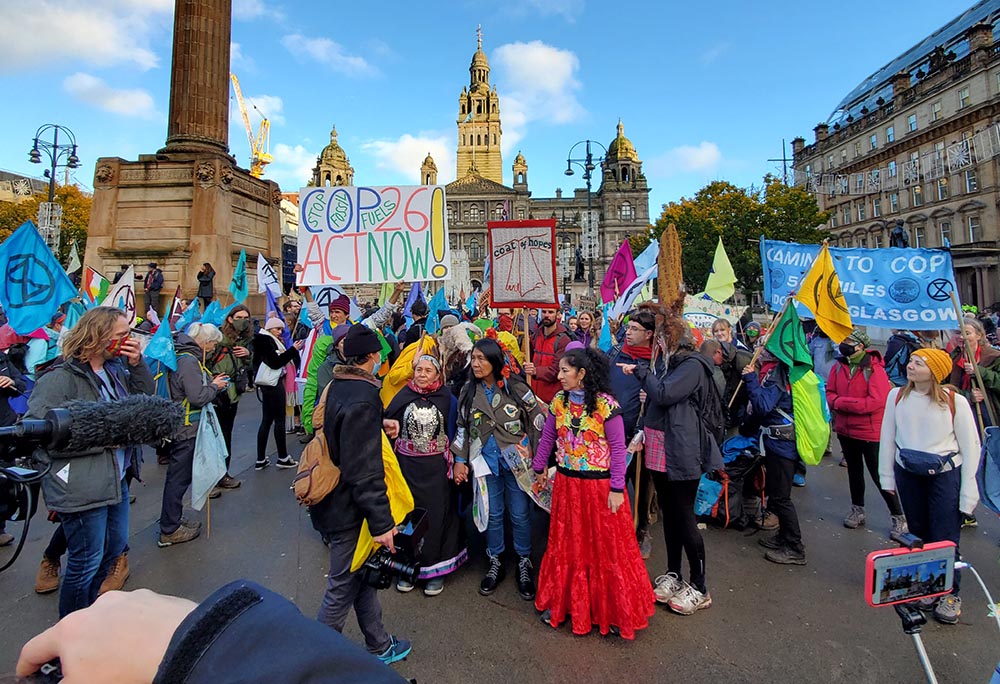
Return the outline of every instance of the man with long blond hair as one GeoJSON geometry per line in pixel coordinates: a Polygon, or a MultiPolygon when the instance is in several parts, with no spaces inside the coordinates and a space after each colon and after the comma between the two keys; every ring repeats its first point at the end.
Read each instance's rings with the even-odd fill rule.
{"type": "MultiPolygon", "coordinates": [[[[128,491],[124,472],[130,465],[132,450],[116,445],[82,451],[52,451],[51,470],[41,484],[48,509],[59,514],[67,541],[67,557],[59,604],[60,618],[95,602],[102,583],[114,564],[121,562],[127,542],[129,526],[128,491]]],[[[67,335],[63,345],[63,358],[39,378],[29,400],[26,419],[40,419],[51,409],[63,406],[71,400],[112,401],[136,393],[150,394],[154,392],[153,377],[143,360],[140,345],[130,337],[128,319],[121,309],[100,306],[86,312],[67,335]]]]}

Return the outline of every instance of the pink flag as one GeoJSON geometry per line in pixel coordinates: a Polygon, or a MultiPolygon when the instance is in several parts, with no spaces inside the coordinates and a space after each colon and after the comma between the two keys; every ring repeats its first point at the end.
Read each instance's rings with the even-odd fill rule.
{"type": "Polygon", "coordinates": [[[636,280],[637,276],[629,240],[625,240],[611,261],[600,288],[603,303],[611,303],[636,280]]]}

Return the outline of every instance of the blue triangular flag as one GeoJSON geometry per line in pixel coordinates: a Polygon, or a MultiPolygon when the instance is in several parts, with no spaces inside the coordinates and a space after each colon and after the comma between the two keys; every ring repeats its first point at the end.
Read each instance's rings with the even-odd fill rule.
{"type": "Polygon", "coordinates": [[[144,354],[148,359],[159,361],[173,371],[177,371],[177,362],[174,342],[169,323],[170,312],[169,311],[164,320],[157,329],[146,348],[144,354]]]}
{"type": "Polygon", "coordinates": [[[246,253],[244,248],[241,253],[228,290],[232,293],[235,303],[241,303],[248,297],[248,289],[246,263],[246,253]]]}
{"type": "Polygon", "coordinates": [[[602,309],[603,313],[602,318],[602,325],[598,342],[598,346],[600,350],[606,353],[610,352],[612,348],[612,338],[608,314],[609,304],[605,304],[602,309]]]}
{"type": "Polygon", "coordinates": [[[431,334],[438,332],[440,325],[439,311],[447,311],[449,308],[445,295],[445,288],[441,287],[434,295],[428,304],[429,313],[425,327],[426,331],[431,334]]]}
{"type": "Polygon", "coordinates": [[[196,298],[183,313],[179,320],[175,323],[175,330],[178,332],[184,332],[188,326],[200,319],[201,315],[201,300],[196,298]]]}
{"type": "Polygon", "coordinates": [[[0,245],[0,273],[4,273],[5,283],[0,289],[0,299],[11,327],[17,333],[26,335],[48,324],[56,311],[61,305],[77,296],[76,289],[39,234],[34,224],[28,221],[23,224],[0,245]]]}
{"type": "Polygon", "coordinates": [[[219,327],[224,319],[221,307],[218,300],[212,300],[206,307],[201,316],[200,322],[213,325],[219,327]]]}
{"type": "Polygon", "coordinates": [[[420,281],[416,281],[412,283],[411,288],[403,309],[403,315],[405,318],[412,319],[412,315],[411,310],[413,305],[419,300],[423,299],[420,281]]]}

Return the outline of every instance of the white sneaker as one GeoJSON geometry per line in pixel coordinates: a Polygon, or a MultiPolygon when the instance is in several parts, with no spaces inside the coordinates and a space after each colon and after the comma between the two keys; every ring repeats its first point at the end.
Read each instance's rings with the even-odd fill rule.
{"type": "Polygon", "coordinates": [[[712,600],[709,592],[703,593],[698,590],[692,585],[685,583],[683,589],[676,594],[668,603],[668,608],[677,613],[683,615],[690,615],[701,609],[708,608],[712,605],[712,600]]]}
{"type": "Polygon", "coordinates": [[[656,577],[654,591],[657,602],[663,603],[667,603],[679,592],[685,587],[685,582],[681,581],[676,573],[670,572],[669,573],[656,577]]]}

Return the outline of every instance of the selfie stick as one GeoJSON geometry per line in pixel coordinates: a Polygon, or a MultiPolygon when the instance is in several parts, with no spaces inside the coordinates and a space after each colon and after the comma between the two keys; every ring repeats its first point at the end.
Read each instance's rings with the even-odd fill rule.
{"type": "Polygon", "coordinates": [[[917,652],[926,675],[928,684],[939,684],[922,641],[921,630],[927,619],[919,609],[907,603],[894,605],[895,609],[901,620],[904,633],[912,636],[917,652]]]}

